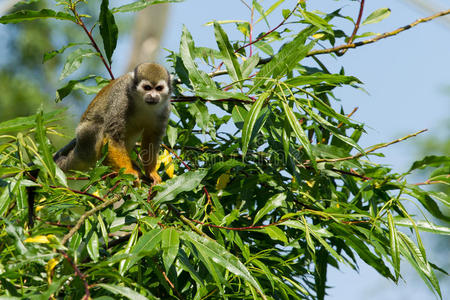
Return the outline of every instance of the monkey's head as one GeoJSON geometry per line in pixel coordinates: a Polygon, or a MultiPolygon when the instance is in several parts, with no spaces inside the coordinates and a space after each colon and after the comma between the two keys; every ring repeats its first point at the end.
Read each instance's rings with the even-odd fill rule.
{"type": "Polygon", "coordinates": [[[162,66],[158,64],[152,63],[144,63],[139,65],[134,69],[133,74],[133,80],[135,89],[137,93],[140,97],[146,104],[153,105],[163,102],[165,102],[169,100],[171,92],[171,82],[170,75],[166,69],[162,66]]]}

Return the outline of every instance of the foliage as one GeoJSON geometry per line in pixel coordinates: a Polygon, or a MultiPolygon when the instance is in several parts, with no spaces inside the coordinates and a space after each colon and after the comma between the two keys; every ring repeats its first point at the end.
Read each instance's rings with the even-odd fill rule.
{"type": "MultiPolygon", "coordinates": [[[[437,168],[426,183],[449,184],[449,157],[430,156],[414,163],[406,174],[397,174],[388,167],[370,162],[370,155],[382,155],[378,150],[416,135],[412,134],[392,142],[363,149],[357,144],[365,126],[356,122],[334,101],[333,90],[341,86],[362,87],[360,80],[343,72],[331,73],[313,52],[321,45],[333,47],[337,41],[352,41],[364,38],[365,34],[348,36],[332,23],[338,18],[364,24],[336,11],[324,13],[310,11],[304,2],[299,2],[289,10],[282,10],[279,24],[256,36],[251,23],[240,21],[212,22],[217,50],[197,46],[186,27],[181,34],[179,51],[172,51],[168,58],[177,76],[172,117],[167,132],[161,169],[165,169],[164,182],[157,186],[135,186],[130,175],[113,173],[100,163],[91,171],[68,178],[54,163],[51,154],[54,149],[47,137],[58,133],[52,125],[61,112],[37,114],[0,123],[0,175],[4,176],[0,183],[0,224],[1,228],[0,263],[0,292],[11,297],[37,298],[95,298],[166,299],[171,297],[180,299],[223,298],[324,299],[327,289],[327,269],[345,264],[357,270],[356,256],[385,277],[397,282],[400,277],[400,259],[407,259],[432,290],[442,298],[435,270],[443,271],[428,261],[420,236],[420,230],[449,235],[450,229],[410,215],[404,205],[405,201],[417,202],[433,216],[448,223],[450,218],[441,212],[439,205],[449,206],[448,194],[423,190],[420,185],[407,182],[404,176],[424,167],[437,168]],[[27,200],[30,193],[35,195],[37,216],[33,229],[29,225],[27,200]],[[243,35],[242,41],[231,41],[222,24],[232,22],[243,35]],[[40,170],[38,178],[33,178],[36,169],[40,170]]],[[[99,7],[99,35],[97,40],[85,23],[93,18],[77,13],[86,1],[57,1],[61,10],[20,11],[0,18],[0,23],[12,23],[35,19],[54,18],[80,26],[90,39],[91,45],[73,43],[46,56],[46,60],[65,51],[70,51],[60,78],[64,79],[80,67],[87,56],[98,56],[113,79],[110,64],[119,33],[114,15],[121,12],[136,11],[154,3],[175,1],[136,1],[118,8],[110,8],[106,0],[99,7]],[[104,51],[100,49],[98,39],[103,41],[104,51]]],[[[58,90],[58,99],[65,97],[75,88],[90,93],[100,89],[107,81],[94,75],[70,80],[58,90]],[[94,80],[99,85],[95,88],[85,86],[84,82],[94,80]]],[[[251,11],[260,14],[259,22],[265,21],[285,1],[279,0],[266,9],[257,1],[252,1],[251,11]]],[[[381,9],[369,15],[366,24],[380,21],[389,15],[389,9],[381,9]]],[[[330,48],[329,55],[344,54],[330,48]]]]}

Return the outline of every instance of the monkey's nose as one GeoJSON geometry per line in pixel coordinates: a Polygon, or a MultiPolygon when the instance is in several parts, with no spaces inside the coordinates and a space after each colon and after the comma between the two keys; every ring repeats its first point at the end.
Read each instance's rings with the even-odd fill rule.
{"type": "Polygon", "coordinates": [[[153,96],[147,95],[149,96],[145,97],[145,102],[149,104],[157,104],[159,101],[159,97],[157,96],[153,96]]]}

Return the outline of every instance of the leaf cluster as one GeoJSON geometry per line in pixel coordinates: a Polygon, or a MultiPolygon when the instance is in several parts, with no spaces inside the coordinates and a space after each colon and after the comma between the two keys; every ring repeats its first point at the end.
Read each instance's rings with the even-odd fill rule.
{"type": "MultiPolygon", "coordinates": [[[[396,282],[401,278],[400,260],[407,259],[434,292],[442,298],[435,271],[444,271],[429,261],[420,236],[420,230],[449,236],[449,227],[436,225],[411,214],[404,204],[412,201],[438,219],[448,223],[450,217],[442,213],[440,206],[449,206],[448,194],[424,190],[421,185],[408,183],[404,177],[418,169],[430,167],[437,169],[425,184],[448,184],[449,157],[427,157],[413,164],[406,174],[398,174],[386,166],[371,163],[370,158],[377,150],[412,136],[364,149],[357,143],[364,132],[364,125],[353,121],[350,114],[336,101],[334,90],[342,86],[361,87],[362,81],[343,72],[333,73],[316,57],[308,58],[310,51],[322,45],[333,46],[338,41],[350,38],[332,23],[337,18],[353,19],[337,11],[326,13],[310,11],[301,0],[290,10],[276,11],[284,1],[280,0],[265,10],[258,0],[251,3],[270,28],[256,37],[250,34],[252,28],[239,21],[211,22],[218,48],[198,47],[186,26],[181,33],[179,51],[171,50],[168,58],[177,76],[172,115],[164,142],[171,159],[165,158],[163,184],[152,187],[144,182],[141,187],[134,186],[131,176],[113,172],[100,163],[91,171],[68,178],[54,163],[51,154],[54,150],[47,137],[57,133],[52,124],[61,112],[41,113],[0,123],[0,203],[1,244],[0,249],[0,292],[12,297],[41,297],[159,299],[197,299],[204,298],[323,299],[327,292],[327,269],[345,264],[356,270],[358,258],[382,275],[396,282]],[[27,198],[31,194],[35,195],[36,220],[33,228],[29,227],[27,198]],[[230,41],[224,23],[235,23],[242,36],[242,40],[230,41]],[[281,13],[279,25],[271,26],[268,16],[281,13]],[[30,178],[36,168],[40,170],[38,178],[30,178]]],[[[97,56],[109,71],[118,35],[113,14],[139,10],[151,4],[176,1],[136,1],[118,8],[109,8],[107,0],[102,0],[98,21],[103,51],[86,26],[87,16],[77,13],[84,1],[59,1],[64,11],[43,10],[18,12],[0,18],[2,24],[35,19],[54,18],[80,25],[91,40],[90,46],[70,44],[47,55],[47,60],[72,47],[77,47],[68,57],[61,75],[63,80],[80,66],[87,56],[97,56]]],[[[81,82],[96,78],[90,76],[71,80],[58,91],[58,99],[65,97],[76,87],[91,93],[81,82]]],[[[388,10],[382,9],[370,15],[364,23],[370,24],[381,20],[388,15],[388,10]]],[[[97,77],[98,90],[106,81],[97,77]]]]}

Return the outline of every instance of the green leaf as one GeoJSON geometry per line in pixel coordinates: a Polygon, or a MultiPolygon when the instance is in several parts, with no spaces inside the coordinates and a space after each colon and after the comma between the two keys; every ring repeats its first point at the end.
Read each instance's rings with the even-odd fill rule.
{"type": "Polygon", "coordinates": [[[419,169],[423,169],[427,167],[437,167],[443,164],[449,164],[450,162],[450,157],[446,156],[436,156],[432,155],[434,156],[427,156],[422,159],[422,160],[414,162],[408,172],[411,172],[412,170],[419,169]]]}
{"type": "Polygon", "coordinates": [[[266,17],[282,3],[286,0],[279,0],[276,2],[264,12],[258,20],[256,20],[255,25],[263,19],[267,22],[266,17]]]}
{"type": "MultiPolygon", "coordinates": [[[[133,247],[131,251],[129,252],[131,257],[127,259],[123,264],[122,273],[128,270],[137,262],[144,256],[152,252],[155,247],[161,242],[162,236],[162,229],[154,229],[147,232],[141,236],[133,247]]],[[[133,243],[133,241],[129,243],[133,243]]]]}
{"type": "MultiPolygon", "coordinates": [[[[0,134],[10,133],[16,131],[23,131],[28,129],[35,128],[36,124],[36,116],[32,116],[24,117],[19,117],[6,121],[0,123],[0,134]]],[[[44,124],[47,124],[62,119],[61,115],[66,109],[61,109],[55,111],[43,114],[44,124]]]]}
{"type": "Polygon", "coordinates": [[[99,28],[102,39],[106,56],[110,64],[113,63],[111,59],[114,51],[116,47],[118,38],[118,29],[115,20],[114,16],[108,7],[109,5],[109,0],[102,0],[100,13],[99,16],[99,28]]]}
{"type": "Polygon", "coordinates": [[[195,89],[196,95],[206,100],[210,100],[212,101],[216,100],[231,99],[237,99],[241,100],[250,101],[250,98],[241,93],[225,91],[219,89],[214,86],[197,86],[195,89]]]}
{"type": "Polygon", "coordinates": [[[141,10],[151,5],[153,5],[161,3],[177,3],[185,1],[183,0],[155,0],[151,1],[147,0],[139,0],[122,6],[111,9],[112,14],[113,13],[122,12],[136,12],[141,10]]]}
{"type": "MultiPolygon", "coordinates": [[[[450,235],[450,228],[445,226],[441,226],[434,224],[429,221],[421,220],[417,220],[419,221],[415,221],[415,224],[418,229],[422,231],[431,232],[437,234],[446,235],[450,235]]],[[[394,220],[395,225],[399,226],[403,226],[411,228],[414,228],[414,224],[412,223],[410,219],[406,218],[396,217],[394,220]]]]}
{"type": "Polygon", "coordinates": [[[400,259],[399,240],[397,234],[397,229],[396,231],[394,220],[390,211],[387,211],[388,227],[389,231],[390,247],[394,270],[395,271],[396,279],[398,279],[400,270],[400,259]]]}
{"type": "Polygon", "coordinates": [[[71,80],[64,85],[64,86],[60,88],[56,91],[56,95],[55,102],[59,102],[61,101],[72,92],[72,90],[79,88],[79,84],[82,82],[95,78],[95,75],[91,75],[75,80],[71,80]]]}
{"type": "Polygon", "coordinates": [[[259,210],[256,215],[253,222],[253,226],[255,224],[263,217],[271,211],[281,206],[285,205],[285,201],[287,197],[286,193],[279,193],[269,198],[265,204],[264,207],[259,210]]]}
{"type": "MultiPolygon", "coordinates": [[[[138,237],[138,226],[135,226],[133,229],[129,239],[128,240],[127,244],[123,251],[123,254],[130,254],[130,253],[137,241],[138,237]]],[[[132,260],[129,258],[125,259],[123,259],[119,264],[119,272],[122,276],[131,266],[132,260]]]]}
{"type": "Polygon", "coordinates": [[[49,148],[49,142],[46,135],[46,129],[44,123],[43,110],[42,112],[42,108],[36,115],[36,139],[38,143],[38,147],[43,156],[43,164],[51,178],[55,178],[55,172],[56,168],[55,163],[53,159],[52,154],[49,148]]]}
{"type": "Polygon", "coordinates": [[[182,35],[180,43],[180,53],[183,63],[187,70],[189,74],[189,78],[194,87],[194,88],[203,87],[215,87],[214,83],[208,75],[204,72],[200,70],[194,61],[194,49],[195,47],[194,42],[190,33],[184,25],[183,27],[182,35]]]}
{"type": "Polygon", "coordinates": [[[316,165],[315,158],[313,154],[311,144],[306,134],[303,129],[292,110],[289,106],[287,102],[288,101],[282,101],[282,105],[287,119],[295,135],[302,145],[306,153],[310,159],[313,166],[315,167],[316,165]]]}
{"type": "Polygon", "coordinates": [[[439,283],[434,273],[425,257],[422,254],[422,252],[407,235],[401,232],[397,232],[400,238],[399,243],[402,254],[405,257],[409,260],[411,264],[429,287],[431,290],[435,290],[442,300],[442,296],[440,288],[439,283]]]}
{"type": "Polygon", "coordinates": [[[231,45],[228,39],[227,35],[218,22],[214,22],[214,28],[216,40],[218,46],[223,58],[224,63],[228,71],[230,78],[235,82],[242,80],[242,75],[239,63],[231,45]]]}
{"type": "Polygon", "coordinates": [[[169,144],[172,149],[175,145],[177,141],[178,135],[177,127],[173,127],[169,125],[168,126],[166,132],[169,144]]]}
{"type": "Polygon", "coordinates": [[[264,231],[269,235],[271,239],[281,241],[286,244],[288,243],[288,240],[284,232],[279,228],[275,226],[269,226],[264,228],[264,231]]]}
{"type": "Polygon", "coordinates": [[[50,52],[44,54],[43,59],[43,63],[44,63],[56,56],[56,55],[61,54],[67,49],[74,46],[85,45],[90,45],[87,43],[69,43],[69,44],[65,46],[58,50],[54,50],[50,52]]]}
{"type": "MultiPolygon", "coordinates": [[[[110,284],[98,283],[95,285],[103,288],[109,291],[115,295],[121,295],[131,300],[146,300],[150,299],[133,290],[127,287],[110,284]]],[[[151,299],[156,299],[153,297],[151,297],[151,299]]]]}
{"type": "Polygon", "coordinates": [[[99,257],[99,242],[97,233],[94,231],[91,236],[87,245],[87,250],[90,257],[94,262],[97,262],[99,257]]]}
{"type": "MultiPolygon", "coordinates": [[[[262,85],[271,77],[276,79],[289,73],[306,55],[312,48],[316,42],[313,41],[307,45],[304,45],[308,37],[314,33],[317,29],[313,26],[312,28],[308,28],[300,32],[294,39],[294,40],[284,45],[277,54],[273,57],[271,61],[263,66],[255,79],[254,83],[249,92],[247,93],[251,94],[262,85]]],[[[270,82],[269,87],[273,85],[273,82],[270,82]]]]}
{"type": "Polygon", "coordinates": [[[243,158],[245,158],[251,138],[255,136],[255,133],[259,132],[259,128],[254,128],[257,120],[260,116],[259,115],[264,103],[270,95],[272,93],[269,91],[264,91],[254,103],[251,108],[245,119],[244,124],[242,131],[242,154],[243,158]]]}
{"type": "Polygon", "coordinates": [[[328,74],[316,73],[313,75],[303,75],[292,78],[285,81],[286,84],[295,86],[310,85],[316,85],[321,83],[325,83],[333,85],[345,85],[357,83],[363,83],[357,78],[352,76],[348,76],[336,74],[328,74]]]}
{"type": "Polygon", "coordinates": [[[377,23],[388,17],[390,15],[391,11],[389,8],[380,8],[371,13],[362,23],[362,25],[377,23]]]}
{"type": "Polygon", "coordinates": [[[264,294],[260,286],[256,280],[242,262],[235,256],[229,252],[221,245],[215,241],[202,236],[200,236],[193,232],[185,231],[181,237],[186,240],[192,243],[198,251],[215,263],[223,267],[232,273],[240,277],[250,283],[254,287],[262,294],[264,294]]]}
{"type": "Polygon", "coordinates": [[[48,9],[43,9],[39,11],[24,10],[0,17],[0,23],[5,24],[11,23],[15,23],[32,20],[41,19],[51,18],[76,22],[76,18],[71,15],[64,12],[56,12],[52,10],[48,9]]]}
{"type": "Polygon", "coordinates": [[[200,101],[196,101],[195,103],[191,103],[188,108],[189,112],[193,115],[197,125],[203,130],[205,131],[208,129],[208,125],[210,117],[208,109],[204,103],[200,101]]]}
{"type": "Polygon", "coordinates": [[[177,256],[179,248],[179,235],[178,231],[174,228],[167,228],[163,230],[162,236],[162,240],[163,260],[166,271],[167,272],[168,272],[175,259],[177,256]]]}
{"type": "Polygon", "coordinates": [[[305,11],[306,10],[301,10],[301,13],[306,21],[310,24],[315,26],[331,35],[335,35],[332,29],[332,26],[326,21],[317,15],[313,13],[305,11]]]}
{"type": "Polygon", "coordinates": [[[155,186],[154,189],[158,191],[158,192],[153,200],[154,205],[160,205],[175,199],[176,196],[182,192],[190,191],[198,187],[203,179],[207,174],[207,170],[196,170],[194,171],[190,171],[181,175],[175,177],[169,180],[165,181],[163,185],[155,186]]]}
{"type": "Polygon", "coordinates": [[[98,55],[98,53],[90,49],[86,49],[80,48],[71,53],[67,58],[67,59],[64,65],[63,70],[60,76],[59,80],[62,80],[75,71],[80,67],[82,62],[84,58],[89,57],[96,55],[98,55]]]}

